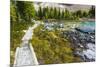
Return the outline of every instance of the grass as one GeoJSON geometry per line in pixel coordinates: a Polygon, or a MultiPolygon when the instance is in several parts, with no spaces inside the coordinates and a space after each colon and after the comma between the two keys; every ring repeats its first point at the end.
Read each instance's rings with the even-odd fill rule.
{"type": "Polygon", "coordinates": [[[46,31],[48,30],[43,31],[44,27],[43,29],[43,25],[42,27],[41,25],[35,29],[33,33],[34,33],[34,34],[31,41],[32,43],[33,48],[34,48],[37,58],[40,64],[55,64],[64,63],[79,62],[80,60],[80,58],[76,57],[74,57],[73,52],[71,45],[71,43],[67,40],[63,38],[62,39],[60,33],[62,32],[60,31],[55,30],[51,31],[46,31]]]}

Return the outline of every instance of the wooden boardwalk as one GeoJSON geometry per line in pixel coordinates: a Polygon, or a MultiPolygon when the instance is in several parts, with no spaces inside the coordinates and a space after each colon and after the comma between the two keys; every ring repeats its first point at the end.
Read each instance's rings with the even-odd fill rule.
{"type": "Polygon", "coordinates": [[[14,67],[25,66],[29,66],[38,65],[39,64],[35,54],[34,49],[31,44],[30,42],[29,44],[29,41],[32,37],[34,29],[39,25],[38,21],[37,23],[35,23],[33,27],[29,27],[29,28],[26,33],[22,39],[21,47],[17,47],[15,55],[14,66],[14,67]]]}

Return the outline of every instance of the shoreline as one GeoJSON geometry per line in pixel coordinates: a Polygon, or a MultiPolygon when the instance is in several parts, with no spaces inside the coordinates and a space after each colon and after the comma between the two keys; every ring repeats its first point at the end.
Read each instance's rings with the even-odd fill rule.
{"type": "Polygon", "coordinates": [[[95,22],[95,18],[80,18],[82,19],[78,19],[82,22],[87,22],[85,21],[91,22],[95,22]]]}
{"type": "Polygon", "coordinates": [[[42,19],[42,21],[50,23],[51,22],[59,22],[57,21],[62,22],[66,22],[64,21],[73,22],[95,22],[95,18],[81,18],[78,20],[72,20],[60,19],[42,19]]]}

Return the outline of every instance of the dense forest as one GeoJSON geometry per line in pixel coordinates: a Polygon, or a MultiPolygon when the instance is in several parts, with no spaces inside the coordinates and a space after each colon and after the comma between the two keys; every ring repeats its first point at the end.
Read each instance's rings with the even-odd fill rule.
{"type": "Polygon", "coordinates": [[[89,11],[84,11],[80,10],[73,12],[71,12],[67,9],[61,11],[60,8],[56,8],[55,6],[55,8],[51,7],[47,7],[43,8],[40,6],[38,11],[37,12],[34,8],[34,3],[32,2],[14,1],[16,2],[12,1],[11,2],[11,6],[12,4],[11,8],[12,12],[11,10],[11,21],[17,21],[21,20],[26,21],[30,21],[34,18],[35,19],[59,19],[64,20],[62,19],[69,20],[78,20],[80,18],[85,18],[83,17],[88,18],[95,18],[95,8],[96,7],[92,6],[89,11]]]}
{"type": "Polygon", "coordinates": [[[94,18],[95,16],[95,9],[93,5],[89,11],[85,11],[79,10],[74,12],[70,12],[70,11],[66,9],[61,11],[59,7],[58,10],[55,6],[55,8],[50,7],[52,8],[48,7],[44,8],[39,7],[39,9],[36,13],[35,16],[36,14],[36,18],[41,19],[54,19],[67,20],[79,20],[79,18],[94,18]]]}
{"type": "MultiPolygon", "coordinates": [[[[33,2],[23,1],[15,1],[11,0],[10,3],[10,16],[11,32],[11,59],[10,61],[12,65],[14,63],[14,59],[16,48],[20,46],[21,40],[23,36],[26,33],[22,30],[27,30],[30,25],[31,27],[34,23],[33,24],[32,19],[39,20],[50,19],[54,19],[59,20],[57,19],[64,20],[79,20],[81,18],[95,18],[95,8],[96,7],[92,6],[89,11],[85,11],[79,10],[75,12],[70,12],[70,11],[66,9],[62,11],[61,11],[59,7],[59,9],[55,8],[47,8],[49,7],[43,8],[40,6],[38,11],[37,12],[34,8],[34,4],[33,2]]],[[[35,28],[34,34],[35,34],[32,39],[31,42],[32,42],[32,46],[33,46],[36,52],[37,58],[39,60],[40,64],[44,64],[57,63],[62,63],[73,62],[77,62],[81,61],[79,57],[74,57],[73,54],[73,50],[70,45],[70,42],[69,42],[63,38],[61,38],[61,35],[59,33],[60,31],[55,30],[51,32],[46,31],[42,31],[40,30],[44,28],[43,27],[42,25],[40,26],[36,29],[35,28]]]]}

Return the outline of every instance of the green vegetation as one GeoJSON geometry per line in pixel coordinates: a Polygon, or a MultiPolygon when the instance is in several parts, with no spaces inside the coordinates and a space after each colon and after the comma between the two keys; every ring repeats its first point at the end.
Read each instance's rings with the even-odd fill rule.
{"type": "Polygon", "coordinates": [[[66,9],[61,11],[60,8],[56,8],[55,6],[55,8],[51,7],[44,7],[46,8],[39,7],[39,9],[40,10],[36,11],[36,19],[42,20],[40,19],[44,20],[42,19],[54,19],[58,20],[56,19],[65,20],[79,20],[81,18],[88,18],[95,17],[95,8],[96,7],[92,6],[89,11],[84,11],[80,10],[73,12],[72,12],[68,10],[67,11],[67,7],[66,9]]]}
{"type": "Polygon", "coordinates": [[[82,60],[78,57],[74,57],[72,48],[71,47],[71,43],[67,40],[63,38],[61,38],[61,34],[60,36],[61,31],[53,30],[55,31],[46,31],[48,30],[43,31],[43,27],[41,24],[39,27],[34,30],[34,34],[31,41],[33,46],[36,53],[37,58],[40,64],[53,64],[58,63],[56,64],[61,63],[65,63],[78,62],[82,60]]]}
{"type": "Polygon", "coordinates": [[[95,18],[95,7],[93,5],[89,11],[89,14],[91,18],[95,18]]]}
{"type": "Polygon", "coordinates": [[[26,21],[31,22],[31,19],[33,19],[35,14],[33,2],[29,2],[25,1],[24,2],[22,1],[18,1],[16,2],[17,10],[19,13],[22,19],[24,19],[26,21]]]}
{"type": "Polygon", "coordinates": [[[34,7],[31,5],[34,5],[30,2],[25,2],[19,1],[21,2],[17,1],[16,0],[16,4],[15,2],[11,0],[10,9],[11,10],[10,13],[10,18],[11,22],[10,20],[11,27],[11,31],[10,34],[11,32],[10,36],[11,36],[10,40],[11,44],[10,49],[11,47],[10,52],[11,50],[10,54],[11,52],[10,56],[11,54],[10,58],[11,57],[10,63],[13,64],[14,63],[14,59],[16,48],[20,46],[22,37],[23,37],[25,33],[24,30],[27,30],[29,26],[32,26],[33,24],[33,22],[31,22],[32,17],[33,19],[34,13],[34,9],[33,11],[34,7]]]}

